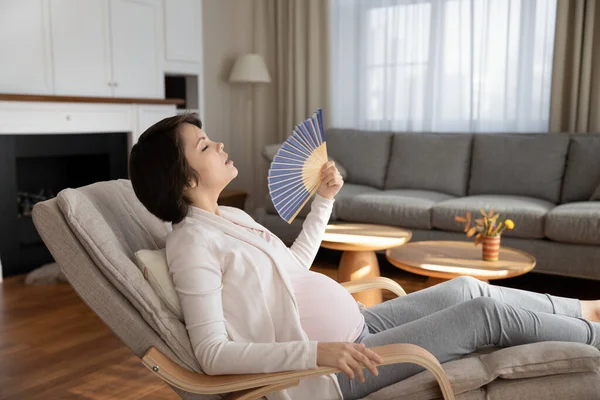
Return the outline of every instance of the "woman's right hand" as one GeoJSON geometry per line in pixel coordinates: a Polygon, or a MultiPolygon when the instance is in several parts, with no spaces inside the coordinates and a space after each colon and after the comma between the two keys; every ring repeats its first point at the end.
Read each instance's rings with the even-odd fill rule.
{"type": "Polygon", "coordinates": [[[319,342],[317,345],[317,365],[338,368],[349,377],[350,380],[354,379],[355,373],[358,377],[360,382],[364,382],[363,367],[367,367],[375,377],[378,375],[376,364],[382,364],[382,359],[378,354],[367,348],[364,344],[333,342],[319,342]]]}

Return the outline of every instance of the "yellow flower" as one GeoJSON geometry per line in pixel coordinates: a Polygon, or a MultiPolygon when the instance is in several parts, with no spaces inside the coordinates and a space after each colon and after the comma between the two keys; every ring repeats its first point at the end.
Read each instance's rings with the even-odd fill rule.
{"type": "Polygon", "coordinates": [[[506,227],[506,228],[511,230],[513,229],[515,225],[513,221],[509,219],[507,219],[507,221],[506,219],[504,223],[506,227]]]}

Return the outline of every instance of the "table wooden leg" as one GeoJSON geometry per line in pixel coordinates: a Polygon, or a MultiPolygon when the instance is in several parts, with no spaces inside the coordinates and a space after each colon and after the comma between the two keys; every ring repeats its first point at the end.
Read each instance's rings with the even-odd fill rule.
{"type": "MultiPolygon", "coordinates": [[[[371,251],[345,251],[342,256],[339,267],[338,274],[338,281],[343,282],[352,281],[369,277],[380,277],[380,271],[379,266],[375,252],[371,251]]],[[[370,290],[353,294],[355,299],[368,307],[378,304],[382,302],[382,296],[381,289],[370,290]]]]}

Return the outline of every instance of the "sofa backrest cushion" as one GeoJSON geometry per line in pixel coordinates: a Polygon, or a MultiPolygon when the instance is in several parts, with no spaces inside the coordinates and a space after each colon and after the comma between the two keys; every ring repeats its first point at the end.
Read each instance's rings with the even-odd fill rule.
{"type": "Polygon", "coordinates": [[[547,134],[474,134],[471,168],[471,174],[468,193],[472,195],[483,194],[507,194],[528,196],[547,200],[554,203],[559,203],[561,187],[569,141],[569,135],[547,134]]]}
{"type": "Polygon", "coordinates": [[[472,134],[406,133],[398,133],[393,136],[392,149],[385,184],[385,189],[412,189],[429,190],[457,196],[466,196],[467,190],[471,153],[472,134]]]}
{"type": "Polygon", "coordinates": [[[600,134],[573,134],[571,138],[566,164],[565,174],[562,189],[562,195],[561,202],[564,203],[590,200],[597,186],[600,185],[600,134]]]}
{"type": "Polygon", "coordinates": [[[349,183],[365,185],[381,189],[383,190],[392,139],[392,134],[389,132],[366,131],[343,129],[330,129],[326,131],[326,141],[328,154],[343,165],[347,172],[347,180],[349,183]]]}

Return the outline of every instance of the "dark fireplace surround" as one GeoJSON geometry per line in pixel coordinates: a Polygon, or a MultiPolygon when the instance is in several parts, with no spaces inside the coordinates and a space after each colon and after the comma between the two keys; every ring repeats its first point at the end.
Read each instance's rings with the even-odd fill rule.
{"type": "Polygon", "coordinates": [[[53,197],[64,188],[75,188],[96,182],[122,178],[127,178],[127,132],[118,133],[68,134],[38,134],[0,135],[0,260],[2,264],[2,273],[4,277],[25,273],[53,260],[35,228],[30,213],[33,206],[36,202],[53,197]]]}

